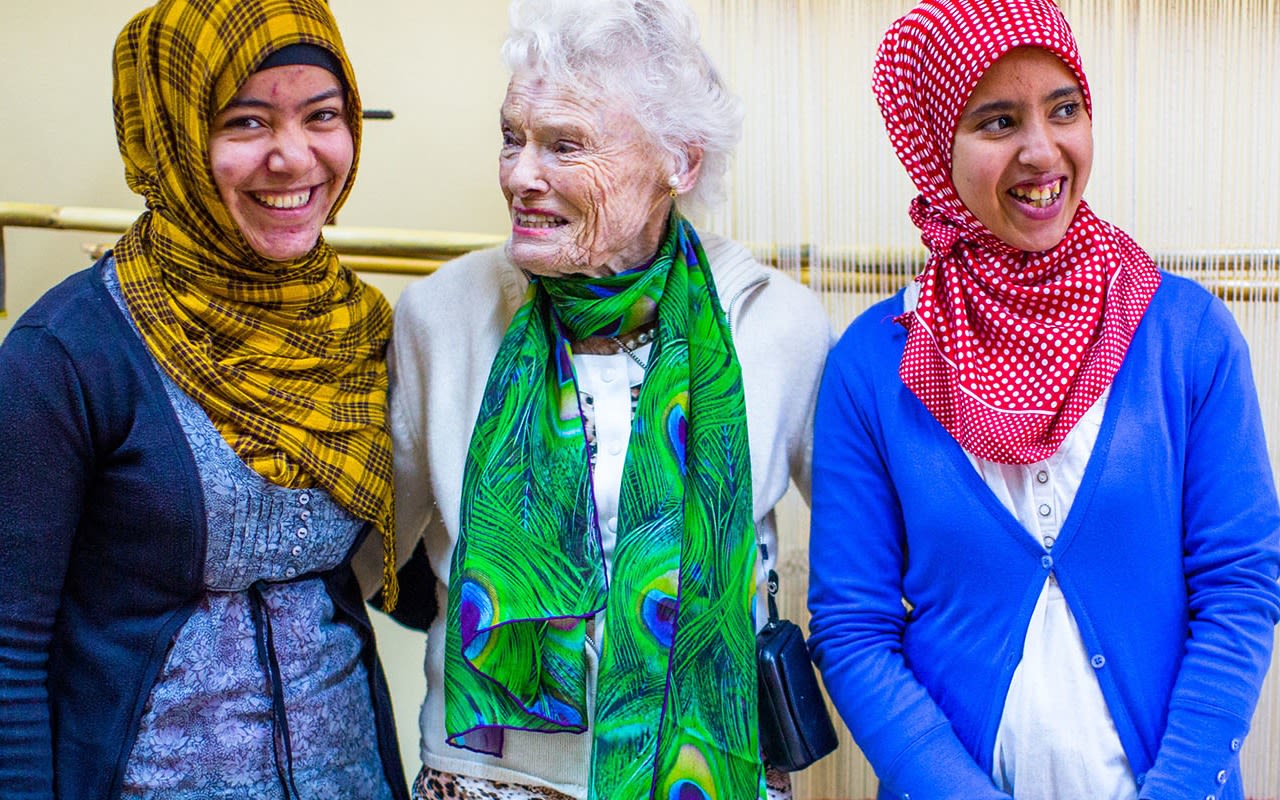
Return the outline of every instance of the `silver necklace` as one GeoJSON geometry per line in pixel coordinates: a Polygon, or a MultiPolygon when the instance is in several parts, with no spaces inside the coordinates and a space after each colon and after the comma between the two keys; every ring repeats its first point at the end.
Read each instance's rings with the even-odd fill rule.
{"type": "MultiPolygon", "coordinates": [[[[647,362],[640,359],[633,349],[617,337],[612,335],[607,337],[613,342],[635,362],[639,365],[642,370],[647,370],[647,362]]],[[[649,333],[646,332],[637,337],[637,342],[642,346],[647,343],[651,337],[649,333]]]]}

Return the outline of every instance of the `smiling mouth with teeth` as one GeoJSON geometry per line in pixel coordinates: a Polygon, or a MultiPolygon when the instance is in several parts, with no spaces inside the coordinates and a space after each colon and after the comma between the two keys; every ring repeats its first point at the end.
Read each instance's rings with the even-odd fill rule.
{"type": "Polygon", "coordinates": [[[1009,190],[1009,194],[1016,200],[1036,208],[1048,208],[1059,198],[1065,182],[1065,178],[1060,178],[1050,183],[1042,186],[1027,189],[1020,187],[1014,187],[1009,190]]]}
{"type": "Polygon", "coordinates": [[[266,207],[281,210],[288,210],[302,207],[308,203],[312,193],[311,188],[302,191],[287,193],[252,193],[253,200],[266,207]]]}
{"type": "Polygon", "coordinates": [[[518,212],[514,215],[514,224],[519,227],[534,229],[558,227],[567,224],[566,220],[555,216],[544,214],[529,214],[518,212]]]}

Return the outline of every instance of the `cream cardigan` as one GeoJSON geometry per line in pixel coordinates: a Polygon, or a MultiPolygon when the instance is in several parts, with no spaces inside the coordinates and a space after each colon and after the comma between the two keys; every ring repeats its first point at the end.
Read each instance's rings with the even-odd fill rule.
{"type": "MultiPolygon", "coordinates": [[[[445,609],[451,560],[458,529],[463,469],[473,426],[492,361],[512,316],[522,303],[527,281],[498,248],[463,255],[405,290],[397,305],[389,360],[392,372],[391,423],[395,446],[397,552],[403,564],[421,539],[438,580],[436,590],[441,609],[445,609]]],[[[743,246],[710,234],[702,239],[743,368],[756,524],[774,558],[776,534],[772,511],[793,479],[808,502],[813,416],[817,387],[832,335],[825,311],[814,293],[776,270],[760,265],[743,246]]],[[[428,633],[425,664],[428,690],[420,715],[422,760],[434,769],[502,782],[545,786],[575,797],[585,797],[592,735],[507,733],[502,759],[448,746],[444,740],[443,660],[444,614],[440,614],[428,633]]],[[[363,586],[376,590],[382,555],[370,545],[356,559],[363,586]]],[[[595,655],[588,650],[589,673],[595,675],[595,655]]]]}

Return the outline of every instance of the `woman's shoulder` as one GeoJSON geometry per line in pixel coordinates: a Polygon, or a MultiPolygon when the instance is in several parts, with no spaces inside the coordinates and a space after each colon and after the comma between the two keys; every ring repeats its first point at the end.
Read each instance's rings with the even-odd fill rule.
{"type": "Polygon", "coordinates": [[[106,310],[100,302],[104,288],[101,279],[96,271],[102,267],[101,261],[96,266],[74,272],[44,293],[15,323],[14,327],[38,327],[62,329],[84,325],[89,318],[100,315],[106,310]]]}
{"type": "Polygon", "coordinates": [[[492,358],[510,321],[523,301],[528,280],[506,259],[502,247],[471,252],[444,264],[432,275],[414,282],[404,289],[396,304],[389,359],[394,362],[399,382],[409,381],[410,372],[426,369],[429,363],[443,369],[465,360],[492,358]]]}
{"type": "Polygon", "coordinates": [[[1166,271],[1161,269],[1160,274],[1161,281],[1157,291],[1157,296],[1168,302],[1183,304],[1190,302],[1198,303],[1202,306],[1211,304],[1216,297],[1206,287],[1189,277],[1166,271]]]}
{"type": "Polygon", "coordinates": [[[71,275],[47,292],[18,320],[0,346],[0,384],[13,380],[36,385],[46,398],[71,399],[72,407],[92,408],[105,428],[125,432],[130,422],[130,409],[163,393],[152,357],[105,284],[102,275],[114,266],[108,256],[90,268],[71,275]]]}
{"type": "Polygon", "coordinates": [[[434,273],[411,283],[402,292],[396,306],[397,321],[402,317],[418,318],[427,317],[448,319],[468,314],[476,308],[498,303],[519,305],[527,282],[524,277],[507,259],[503,245],[471,252],[442,264],[434,273]]]}
{"type": "Polygon", "coordinates": [[[833,357],[849,358],[871,354],[880,354],[887,350],[894,359],[899,358],[906,338],[906,328],[898,321],[905,311],[904,296],[909,289],[905,288],[876,302],[858,314],[842,333],[833,351],[833,357]]]}
{"type": "Polygon", "coordinates": [[[741,299],[743,317],[752,320],[752,327],[762,321],[772,337],[784,346],[788,341],[820,347],[825,354],[833,339],[828,315],[818,295],[812,290],[781,270],[758,261],[746,247],[737,242],[715,234],[706,234],[702,240],[715,277],[718,296],[736,329],[740,327],[732,317],[737,304],[741,299]]]}
{"type": "Polygon", "coordinates": [[[1196,341],[1208,336],[1224,336],[1235,339],[1239,334],[1238,325],[1233,314],[1224,301],[1206,287],[1190,277],[1161,270],[1161,281],[1140,324],[1159,331],[1159,336],[1165,341],[1183,339],[1196,341]]]}
{"type": "Polygon", "coordinates": [[[101,277],[102,270],[110,267],[109,255],[91,267],[71,274],[40,297],[15,323],[8,338],[19,338],[26,333],[40,332],[57,341],[70,351],[85,349],[99,349],[105,346],[120,347],[115,337],[107,334],[115,323],[124,321],[117,306],[108,293],[101,277]]]}

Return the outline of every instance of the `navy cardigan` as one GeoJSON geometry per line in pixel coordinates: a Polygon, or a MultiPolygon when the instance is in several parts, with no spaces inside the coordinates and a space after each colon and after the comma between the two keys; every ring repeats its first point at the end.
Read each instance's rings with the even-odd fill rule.
{"type": "MultiPolygon", "coordinates": [[[[206,531],[202,491],[195,463],[152,358],[102,283],[106,259],[53,288],[17,322],[0,348],[0,796],[9,799],[115,800],[144,708],[172,640],[202,597],[206,531]]],[[[361,632],[385,776],[396,799],[408,800],[388,695],[364,604],[348,562],[323,577],[338,616],[361,632]]]]}

